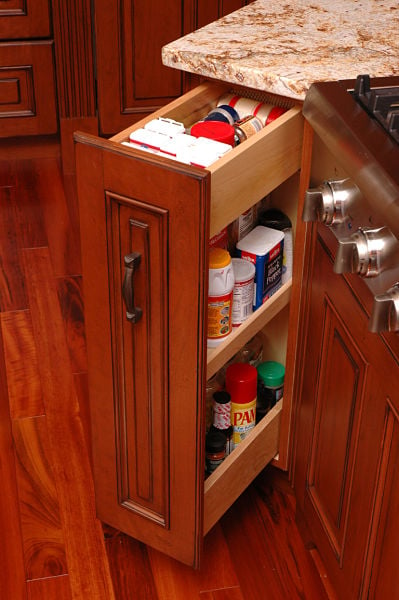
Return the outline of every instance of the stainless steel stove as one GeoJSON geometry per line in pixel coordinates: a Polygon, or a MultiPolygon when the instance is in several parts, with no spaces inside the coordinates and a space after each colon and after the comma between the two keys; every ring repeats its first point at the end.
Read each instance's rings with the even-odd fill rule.
{"type": "Polygon", "coordinates": [[[307,191],[303,218],[307,221],[319,221],[330,227],[338,241],[334,269],[336,273],[354,272],[361,276],[374,296],[374,304],[369,326],[371,331],[399,331],[399,77],[371,79],[368,75],[361,75],[355,80],[312,84],[304,103],[303,114],[315,132],[315,176],[312,182],[313,187],[307,191]]]}

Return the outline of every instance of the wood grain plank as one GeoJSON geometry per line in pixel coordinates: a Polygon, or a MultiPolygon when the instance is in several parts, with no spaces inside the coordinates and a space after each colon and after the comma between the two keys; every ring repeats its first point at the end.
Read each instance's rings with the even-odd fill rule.
{"type": "Polygon", "coordinates": [[[200,592],[200,600],[245,600],[242,594],[240,587],[232,587],[234,588],[229,588],[214,590],[210,591],[200,592]]]}
{"type": "Polygon", "coordinates": [[[9,411],[4,358],[1,329],[0,327],[0,478],[2,489],[0,496],[0,574],[1,578],[0,597],[6,599],[26,600],[25,578],[19,514],[19,510],[12,436],[11,423],[9,411]]]}
{"type": "Polygon", "coordinates": [[[262,598],[273,598],[273,600],[286,600],[287,596],[284,596],[278,579],[275,575],[274,566],[269,556],[269,549],[273,541],[264,537],[264,531],[255,506],[255,496],[254,498],[252,485],[235,503],[222,519],[221,524],[223,532],[230,550],[231,559],[245,600],[258,600],[262,598]]]}
{"type": "Polygon", "coordinates": [[[200,592],[225,588],[234,588],[240,585],[230,555],[229,549],[220,526],[216,525],[208,534],[205,539],[202,564],[200,569],[196,571],[189,567],[178,562],[171,558],[152,549],[148,549],[155,583],[158,594],[160,600],[173,600],[186,598],[191,600],[200,599],[200,592]]]}
{"type": "Polygon", "coordinates": [[[134,600],[158,600],[158,596],[156,591],[147,550],[145,545],[108,526],[104,526],[107,552],[114,585],[115,595],[117,599],[123,599],[134,598],[134,600]]]}
{"type": "Polygon", "coordinates": [[[38,368],[38,358],[33,333],[31,319],[29,311],[12,312],[0,313],[0,321],[3,334],[3,339],[11,418],[18,418],[41,415],[45,413],[42,398],[40,378],[38,368]]]}
{"type": "Polygon", "coordinates": [[[71,360],[73,373],[87,372],[87,361],[86,342],[84,326],[84,313],[82,283],[82,277],[78,276],[77,277],[59,278],[57,282],[58,295],[66,334],[66,339],[71,360]]]}
{"type": "Polygon", "coordinates": [[[35,184],[40,191],[40,204],[54,272],[55,276],[81,275],[79,231],[72,222],[68,209],[68,201],[65,196],[60,161],[52,159],[42,159],[38,161],[34,161],[32,166],[36,175],[35,184]]]}
{"type": "Polygon", "coordinates": [[[19,248],[30,248],[46,246],[48,245],[42,210],[40,204],[40,197],[42,193],[42,188],[46,186],[46,182],[42,178],[40,174],[41,170],[41,160],[33,159],[18,160],[16,169],[17,181],[15,200],[16,221],[16,225],[15,229],[17,234],[19,248]]]}
{"type": "Polygon", "coordinates": [[[295,525],[295,499],[293,495],[288,495],[275,488],[267,475],[263,474],[256,482],[256,505],[265,530],[265,535],[269,541],[268,548],[268,553],[273,563],[276,575],[281,582],[281,588],[285,597],[301,597],[314,600],[327,600],[325,589],[318,575],[311,555],[306,549],[295,525]]]}
{"type": "Polygon", "coordinates": [[[65,535],[65,547],[73,597],[94,600],[113,600],[114,596],[102,532],[101,526],[95,515],[93,483],[76,393],[71,372],[69,355],[64,334],[63,325],[49,253],[46,248],[25,250],[23,253],[24,265],[28,280],[28,291],[32,312],[32,323],[38,351],[41,358],[39,365],[42,383],[43,397],[48,424],[49,441],[53,470],[59,495],[61,521],[65,535]]]}
{"type": "Polygon", "coordinates": [[[276,600],[286,600],[286,598],[302,598],[308,600],[326,600],[327,596],[318,576],[310,554],[305,548],[295,525],[294,497],[274,487],[273,480],[269,478],[267,468],[251,487],[243,494],[222,519],[223,531],[231,549],[232,560],[235,566],[243,594],[246,600],[258,600],[263,597],[270,597],[276,600]]]}
{"type": "Polygon", "coordinates": [[[89,457],[90,463],[92,465],[91,431],[90,410],[89,401],[88,374],[87,373],[79,373],[73,374],[73,378],[80,410],[80,417],[84,433],[86,445],[89,457]]]}
{"type": "Polygon", "coordinates": [[[15,187],[0,187],[0,311],[15,310],[23,309],[27,308],[27,299],[25,291],[25,282],[20,266],[18,251],[19,242],[17,234],[16,193],[15,187]]]}
{"type": "Polygon", "coordinates": [[[66,574],[62,576],[54,577],[31,581],[27,582],[27,600],[72,600],[72,597],[69,578],[66,574]]]}
{"type": "Polygon", "coordinates": [[[7,186],[11,187],[15,187],[16,183],[16,177],[15,170],[16,164],[15,160],[11,159],[12,153],[8,152],[7,158],[2,158],[1,149],[0,151],[0,187],[7,186]]]}
{"type": "Polygon", "coordinates": [[[67,569],[62,529],[56,488],[50,463],[51,454],[48,440],[46,416],[14,420],[12,424],[13,437],[16,455],[16,470],[19,502],[26,577],[27,580],[58,576],[67,573],[67,569]]]}

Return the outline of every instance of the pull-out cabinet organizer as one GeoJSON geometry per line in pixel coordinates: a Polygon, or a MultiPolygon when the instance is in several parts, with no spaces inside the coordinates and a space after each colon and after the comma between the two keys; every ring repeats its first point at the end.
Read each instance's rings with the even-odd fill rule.
{"type": "MultiPolygon", "coordinates": [[[[286,458],[288,426],[279,434],[282,413],[289,420],[290,398],[278,403],[229,457],[204,482],[205,382],[260,330],[265,340],[265,357],[285,361],[286,349],[294,344],[296,327],[289,326],[290,280],[216,349],[207,352],[208,239],[269,193],[272,204],[287,212],[295,228],[303,126],[300,106],[294,106],[272,123],[204,170],[124,146],[132,127],[107,140],[80,133],[75,134],[81,223],[82,251],[93,447],[94,473],[98,518],[152,546],[192,566],[199,563],[202,538],[262,468],[278,454],[286,458]]],[[[228,84],[205,83],[133,127],[142,127],[145,121],[162,115],[190,125],[205,116],[229,88],[228,84]]],[[[291,376],[287,369],[286,383],[291,376]]]]}

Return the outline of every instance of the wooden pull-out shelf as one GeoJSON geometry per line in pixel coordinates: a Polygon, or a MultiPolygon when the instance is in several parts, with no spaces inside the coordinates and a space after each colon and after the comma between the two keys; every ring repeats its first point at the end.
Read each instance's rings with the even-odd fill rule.
{"type": "MultiPolygon", "coordinates": [[[[294,106],[277,119],[214,163],[208,169],[211,173],[211,197],[210,238],[224,227],[286,180],[300,168],[303,124],[300,106],[294,106]]],[[[170,118],[183,123],[187,127],[206,116],[217,103],[222,94],[229,90],[229,85],[210,82],[203,84],[130,128],[123,131],[112,138],[113,141],[122,142],[128,140],[129,133],[152,119],[160,117],[170,118]]],[[[257,95],[262,101],[262,93],[257,95]]]]}
{"type": "Polygon", "coordinates": [[[209,239],[268,194],[272,203],[287,213],[296,229],[297,175],[301,165],[303,119],[299,105],[289,106],[284,114],[204,170],[122,144],[133,130],[158,117],[172,118],[188,127],[207,115],[224,93],[230,91],[272,104],[274,99],[250,90],[233,88],[228,84],[208,82],[106,141],[86,134],[77,134],[78,182],[81,209],[82,239],[86,291],[87,325],[91,370],[91,391],[97,508],[100,518],[132,536],[188,564],[198,565],[202,538],[257,475],[280,452],[289,433],[285,423],[290,406],[289,393],[277,404],[204,483],[204,411],[205,381],[215,374],[259,331],[268,341],[268,354],[284,362],[288,332],[288,308],[293,282],[288,281],[217,348],[206,350],[207,255],[209,239]],[[120,299],[123,256],[134,251],[141,240],[140,252],[146,261],[140,275],[146,286],[137,285],[138,305],[144,306],[146,317],[132,331],[120,299]],[[148,349],[136,354],[149,360],[146,369],[133,370],[132,348],[148,349]],[[140,428],[147,450],[135,452],[138,418],[145,424],[140,428]],[[190,256],[190,272],[181,259],[190,256]],[[98,270],[93,274],[92,264],[98,262],[98,270]],[[102,312],[98,319],[98,303],[102,312]],[[147,494],[143,501],[142,487],[147,494]]]}
{"type": "Polygon", "coordinates": [[[206,534],[267,464],[275,457],[278,452],[280,422],[283,400],[280,400],[255,427],[252,431],[212,474],[205,482],[204,495],[204,534],[206,534]]]}

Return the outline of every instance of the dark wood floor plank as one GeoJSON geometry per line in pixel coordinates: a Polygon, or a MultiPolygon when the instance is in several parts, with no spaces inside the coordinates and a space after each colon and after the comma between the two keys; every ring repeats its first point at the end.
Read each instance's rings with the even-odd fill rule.
{"type": "Polygon", "coordinates": [[[156,591],[147,550],[146,546],[127,536],[108,527],[104,527],[106,542],[106,547],[113,580],[116,600],[158,600],[158,596],[156,591]]]}
{"type": "Polygon", "coordinates": [[[84,433],[86,445],[90,462],[91,466],[92,464],[91,432],[89,399],[88,382],[88,374],[87,373],[77,373],[73,375],[74,383],[80,410],[80,417],[84,433]]]}
{"type": "Polygon", "coordinates": [[[68,208],[68,200],[65,196],[60,160],[49,158],[48,159],[32,160],[30,167],[34,174],[31,191],[40,197],[40,207],[43,220],[43,225],[48,243],[54,273],[57,277],[81,275],[79,233],[71,219],[68,208]]]}
{"type": "Polygon", "coordinates": [[[46,246],[48,245],[43,212],[41,207],[40,198],[43,191],[42,189],[45,184],[41,176],[41,161],[36,161],[33,159],[18,160],[16,169],[17,177],[17,182],[15,200],[15,206],[17,222],[16,227],[19,248],[33,248],[46,246]]]}
{"type": "Polygon", "coordinates": [[[241,496],[227,512],[221,521],[223,531],[230,549],[231,560],[236,571],[238,580],[245,600],[258,600],[262,598],[273,598],[273,600],[286,600],[287,596],[283,595],[280,582],[275,573],[273,563],[269,556],[270,546],[273,542],[265,537],[262,524],[258,517],[252,487],[241,496]]]}
{"type": "Polygon", "coordinates": [[[76,173],[65,173],[65,170],[63,173],[63,180],[65,193],[65,197],[67,204],[67,208],[72,229],[76,237],[77,251],[79,253],[79,257],[81,256],[80,251],[81,250],[80,243],[80,224],[79,205],[77,193],[76,178],[76,173]]]}
{"type": "Polygon", "coordinates": [[[114,596],[101,526],[95,515],[94,492],[89,460],[72,373],[68,349],[66,344],[62,318],[48,249],[43,248],[23,251],[24,266],[27,277],[29,299],[32,311],[32,322],[38,353],[41,358],[39,365],[41,377],[44,405],[48,423],[49,441],[53,469],[59,496],[60,512],[64,532],[68,567],[73,597],[94,600],[113,600],[114,596]]]}
{"type": "MultiPolygon", "coordinates": [[[[236,587],[232,588],[229,588],[204,592],[200,592],[200,600],[245,600],[242,594],[240,587],[236,587]]],[[[262,598],[258,600],[263,600],[262,598]]]]}
{"type": "Polygon", "coordinates": [[[46,416],[31,418],[17,419],[12,422],[13,437],[17,461],[16,466],[18,493],[20,506],[21,530],[24,549],[24,559],[26,576],[27,580],[58,576],[67,573],[67,569],[63,535],[60,519],[60,515],[57,492],[49,459],[51,455],[48,438],[46,416]]]}
{"type": "Polygon", "coordinates": [[[199,600],[201,592],[225,588],[236,588],[239,584],[235,570],[230,557],[230,553],[220,526],[216,525],[208,534],[205,539],[202,565],[200,570],[196,571],[153,549],[149,549],[152,570],[159,600],[182,600],[190,598],[190,600],[199,600]]]}
{"type": "Polygon", "coordinates": [[[0,187],[0,311],[2,312],[27,308],[27,299],[25,291],[25,284],[23,274],[20,267],[20,260],[18,252],[19,241],[17,236],[16,191],[15,187],[0,187]]]}
{"type": "Polygon", "coordinates": [[[312,600],[328,600],[310,553],[306,549],[295,525],[295,497],[282,492],[274,487],[272,478],[268,478],[266,470],[256,481],[256,502],[265,530],[265,536],[270,542],[268,552],[273,561],[275,571],[282,583],[282,587],[286,597],[295,598],[304,598],[312,600]]]}
{"type": "Polygon", "coordinates": [[[26,600],[72,600],[69,576],[65,575],[63,576],[53,577],[40,580],[30,581],[27,584],[28,595],[26,600]]]}
{"type": "Polygon", "coordinates": [[[26,600],[25,576],[20,525],[18,495],[16,481],[14,450],[8,402],[8,395],[6,383],[5,367],[1,329],[0,327],[0,478],[2,490],[0,496],[0,597],[5,599],[26,600]]]}
{"type": "Polygon", "coordinates": [[[16,171],[15,173],[16,163],[15,159],[9,152],[7,158],[1,158],[1,150],[0,152],[0,187],[6,186],[11,187],[15,187],[16,183],[16,171]]]}
{"type": "Polygon", "coordinates": [[[327,600],[327,596],[318,576],[310,554],[305,548],[295,525],[294,497],[274,487],[272,474],[267,469],[247,491],[243,494],[222,519],[223,530],[230,547],[232,559],[234,563],[245,600],[257,600],[264,596],[279,600],[293,599],[312,600],[327,600]],[[254,562],[256,569],[252,568],[254,562]],[[241,543],[236,542],[241,538],[241,543]]]}
{"type": "Polygon", "coordinates": [[[65,278],[58,278],[57,283],[58,295],[66,334],[66,338],[72,365],[72,373],[87,372],[87,363],[86,342],[84,326],[84,311],[83,302],[82,279],[80,276],[65,278]]]}
{"type": "Polygon", "coordinates": [[[3,339],[11,418],[31,417],[44,414],[44,410],[38,366],[38,359],[33,335],[31,319],[29,311],[12,312],[0,313],[0,321],[3,333],[3,339]]]}

